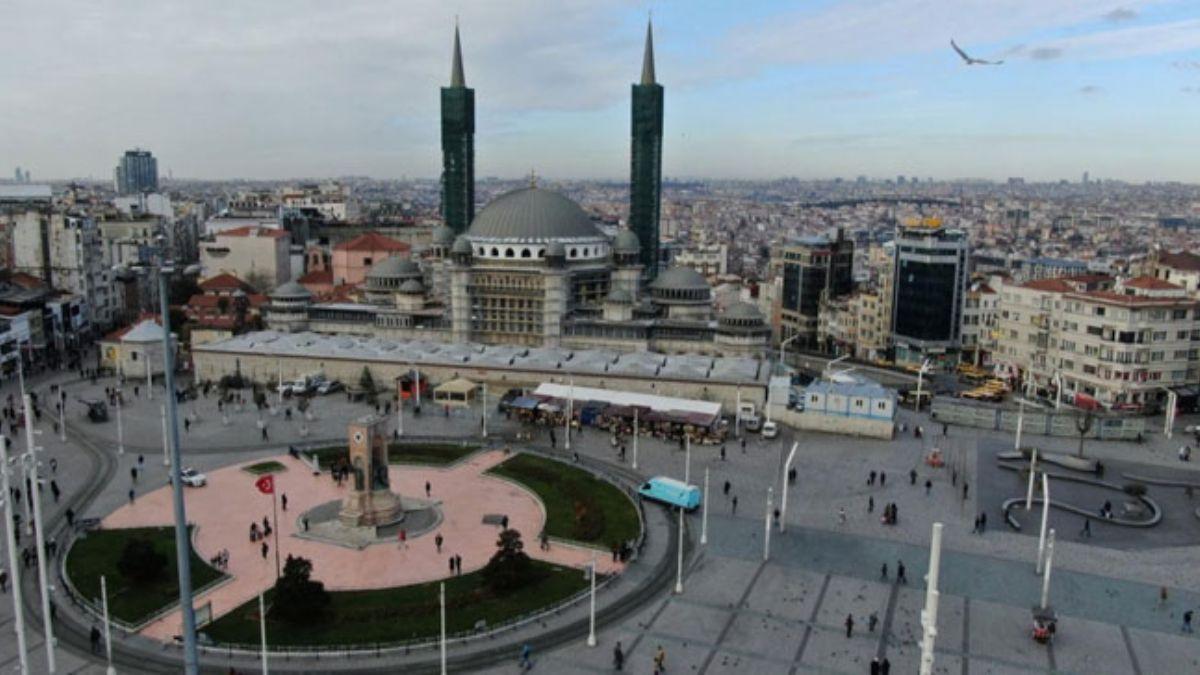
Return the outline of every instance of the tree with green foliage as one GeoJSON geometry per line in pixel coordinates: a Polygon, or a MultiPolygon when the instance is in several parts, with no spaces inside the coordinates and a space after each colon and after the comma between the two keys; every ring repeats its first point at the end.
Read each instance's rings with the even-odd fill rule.
{"type": "Polygon", "coordinates": [[[311,580],[312,562],[302,557],[288,555],[281,575],[275,584],[272,604],[269,613],[271,618],[293,623],[312,623],[327,618],[330,609],[331,599],[322,582],[311,580]]]}
{"type": "Polygon", "coordinates": [[[158,551],[150,540],[143,538],[130,539],[125,545],[117,564],[118,571],[134,585],[146,585],[156,582],[163,576],[168,564],[167,557],[158,551]]]}
{"type": "Polygon", "coordinates": [[[497,544],[498,549],[482,571],[484,581],[493,592],[506,593],[529,585],[541,579],[541,572],[534,566],[530,557],[524,552],[521,534],[516,529],[506,529],[501,532],[497,544]]]}
{"type": "Polygon", "coordinates": [[[364,366],[362,374],[359,383],[368,404],[374,405],[377,401],[377,387],[369,367],[364,366]]]}

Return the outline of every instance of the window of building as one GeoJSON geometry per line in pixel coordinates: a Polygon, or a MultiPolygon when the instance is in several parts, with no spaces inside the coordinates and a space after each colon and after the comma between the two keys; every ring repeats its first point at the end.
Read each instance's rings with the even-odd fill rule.
{"type": "Polygon", "coordinates": [[[521,253],[521,257],[524,258],[530,258],[531,256],[531,250],[527,248],[523,248],[521,253]]]}

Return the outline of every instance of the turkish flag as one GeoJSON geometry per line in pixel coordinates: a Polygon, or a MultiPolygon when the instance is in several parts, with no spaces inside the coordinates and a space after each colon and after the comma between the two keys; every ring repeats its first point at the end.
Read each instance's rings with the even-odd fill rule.
{"type": "Polygon", "coordinates": [[[264,494],[274,494],[274,476],[269,474],[261,477],[255,482],[255,485],[260,492],[264,494]]]}

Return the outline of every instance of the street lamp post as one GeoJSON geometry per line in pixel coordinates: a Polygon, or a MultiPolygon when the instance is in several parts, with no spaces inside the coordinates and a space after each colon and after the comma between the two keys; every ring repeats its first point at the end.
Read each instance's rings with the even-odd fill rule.
{"type": "Polygon", "coordinates": [[[162,404],[160,407],[160,417],[162,434],[163,454],[163,467],[170,467],[169,440],[166,405],[162,404]]]}
{"type": "Polygon", "coordinates": [[[1055,534],[1055,530],[1051,529],[1048,534],[1045,565],[1041,595],[1041,601],[1040,605],[1042,609],[1047,609],[1049,602],[1049,595],[1055,534]]]}
{"type": "Polygon", "coordinates": [[[785,530],[788,501],[788,496],[790,489],[790,484],[788,480],[791,466],[798,448],[798,440],[793,445],[786,459],[782,472],[781,481],[782,485],[781,490],[781,515],[779,523],[779,530],[782,534],[785,530]]]}
{"type": "Polygon", "coordinates": [[[934,647],[937,631],[938,602],[940,594],[938,590],[943,523],[934,523],[932,532],[929,568],[927,579],[926,602],[920,616],[923,633],[921,645],[921,658],[919,671],[920,675],[932,675],[934,659],[934,647]]]}
{"type": "Polygon", "coordinates": [[[404,402],[402,389],[402,385],[399,385],[397,391],[397,438],[402,437],[404,433],[403,426],[403,402],[404,402]]]}
{"type": "Polygon", "coordinates": [[[917,393],[915,405],[914,409],[919,412],[920,411],[923,382],[923,378],[930,368],[930,359],[925,359],[918,370],[917,393]]]}
{"type": "Polygon", "coordinates": [[[1015,451],[1020,449],[1023,426],[1024,398],[1018,399],[1019,411],[1014,444],[1015,451]]]}
{"type": "Polygon", "coordinates": [[[674,590],[675,594],[683,594],[683,589],[682,577],[683,573],[683,533],[684,527],[683,510],[680,506],[678,520],[677,565],[677,578],[674,590]]]}
{"type": "Polygon", "coordinates": [[[690,485],[690,434],[685,433],[685,462],[684,483],[690,485]]]}
{"type": "Polygon", "coordinates": [[[440,669],[441,675],[447,675],[447,655],[446,632],[446,614],[445,591],[445,583],[441,582],[439,588],[440,620],[440,638],[439,642],[440,652],[440,669]]]}
{"type": "Polygon", "coordinates": [[[735,424],[735,437],[741,438],[741,395],[740,386],[738,386],[736,390],[735,424]]]}
{"type": "Polygon", "coordinates": [[[1028,482],[1025,509],[1027,511],[1031,510],[1034,484],[1036,477],[1037,453],[1038,452],[1035,447],[1032,451],[1029,473],[1030,473],[1028,482]]]}
{"type": "Polygon", "coordinates": [[[633,448],[633,455],[632,468],[637,471],[638,467],[638,450],[639,428],[639,411],[635,406],[634,411],[633,438],[632,440],[633,448]]]}
{"type": "Polygon", "coordinates": [[[773,505],[773,487],[768,487],[764,523],[764,536],[763,561],[769,560],[770,548],[771,521],[773,505]]]}
{"type": "Polygon", "coordinates": [[[23,463],[28,466],[29,486],[29,496],[32,502],[35,542],[39,583],[41,595],[44,641],[46,647],[48,673],[56,673],[55,641],[50,613],[50,603],[48,577],[46,567],[45,535],[41,510],[37,452],[34,443],[33,417],[31,397],[25,393],[23,400],[26,428],[27,450],[23,463]]]}
{"type": "Polygon", "coordinates": [[[700,541],[701,545],[707,545],[707,531],[709,491],[709,467],[705,467],[704,485],[702,509],[702,525],[700,541]]]}
{"type": "Polygon", "coordinates": [[[29,671],[24,619],[24,608],[22,602],[22,586],[19,578],[20,568],[17,563],[17,551],[13,501],[10,483],[10,468],[8,452],[8,439],[0,434],[0,479],[3,491],[0,498],[4,505],[5,532],[8,567],[11,571],[13,605],[19,662],[19,671],[21,675],[28,675],[29,671]]]}
{"type": "Polygon", "coordinates": [[[567,412],[565,420],[565,450],[570,451],[571,447],[571,436],[573,412],[573,399],[574,389],[573,376],[569,379],[568,402],[567,412]]]}
{"type": "Polygon", "coordinates": [[[1048,523],[1048,515],[1050,506],[1049,483],[1048,475],[1044,472],[1042,474],[1043,498],[1043,508],[1041,520],[1041,525],[1039,537],[1038,554],[1036,569],[1036,573],[1041,574],[1043,566],[1046,540],[1048,523]]]}
{"type": "Polygon", "coordinates": [[[118,450],[119,455],[124,455],[124,440],[122,416],[121,393],[118,388],[115,399],[115,404],[117,416],[118,450]]]}
{"type": "Polygon", "coordinates": [[[488,435],[487,422],[488,407],[487,384],[485,381],[482,385],[482,437],[486,439],[488,435]]]}
{"type": "Polygon", "coordinates": [[[596,575],[597,571],[596,564],[596,557],[594,553],[590,564],[590,597],[589,620],[589,634],[587,640],[587,646],[591,647],[595,647],[597,643],[595,631],[596,589],[596,575]]]}
{"type": "Polygon", "coordinates": [[[105,675],[115,675],[116,671],[112,663],[111,630],[109,614],[107,589],[105,575],[101,575],[100,579],[101,587],[101,595],[102,611],[104,627],[104,636],[107,666],[105,675]]]}

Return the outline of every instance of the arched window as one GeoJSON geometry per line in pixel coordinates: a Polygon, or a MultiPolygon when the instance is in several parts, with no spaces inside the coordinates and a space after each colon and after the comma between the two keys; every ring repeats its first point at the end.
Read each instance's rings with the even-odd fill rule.
{"type": "Polygon", "coordinates": [[[505,257],[507,258],[511,258],[515,257],[515,252],[513,248],[512,247],[508,247],[505,251],[505,257]]]}
{"type": "Polygon", "coordinates": [[[521,257],[524,258],[530,258],[531,256],[531,250],[528,248],[524,248],[521,253],[521,257]]]}
{"type": "Polygon", "coordinates": [[[497,247],[493,247],[491,250],[491,255],[494,257],[499,257],[500,255],[499,251],[497,247]]]}
{"type": "Polygon", "coordinates": [[[537,253],[537,257],[540,258],[544,258],[545,256],[545,249],[538,249],[537,253]]]}
{"type": "Polygon", "coordinates": [[[484,256],[485,254],[485,248],[481,247],[478,250],[478,255],[480,256],[484,256]]]}
{"type": "Polygon", "coordinates": [[[569,257],[572,258],[576,258],[578,254],[578,250],[575,248],[571,248],[569,252],[569,257]]]}

